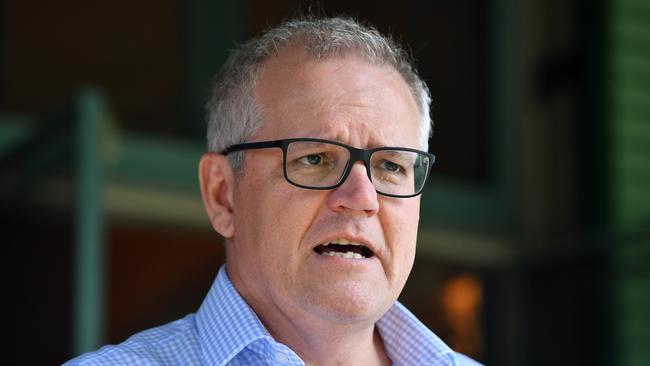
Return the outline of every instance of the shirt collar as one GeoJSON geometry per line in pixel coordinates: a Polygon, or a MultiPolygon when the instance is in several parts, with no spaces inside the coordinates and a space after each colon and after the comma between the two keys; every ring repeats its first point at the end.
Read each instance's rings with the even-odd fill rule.
{"type": "Polygon", "coordinates": [[[264,339],[273,339],[254,312],[239,294],[230,281],[224,265],[220,269],[216,279],[203,303],[197,312],[196,318],[200,344],[204,358],[209,365],[224,365],[232,359],[246,347],[257,340],[264,339]]]}
{"type": "MultiPolygon", "coordinates": [[[[225,265],[223,264],[206,298],[197,312],[196,318],[198,335],[204,359],[209,365],[224,365],[253,343],[263,339],[275,343],[271,335],[254,312],[237,291],[228,278],[225,265]]],[[[394,365],[416,365],[425,364],[435,366],[453,366],[456,360],[454,352],[400,303],[396,302],[384,316],[376,323],[385,345],[386,350],[394,365]]]]}
{"type": "Polygon", "coordinates": [[[386,314],[376,323],[378,330],[382,337],[388,355],[395,365],[414,365],[451,366],[456,364],[456,353],[422,323],[407,309],[400,302],[396,302],[386,314]]]}

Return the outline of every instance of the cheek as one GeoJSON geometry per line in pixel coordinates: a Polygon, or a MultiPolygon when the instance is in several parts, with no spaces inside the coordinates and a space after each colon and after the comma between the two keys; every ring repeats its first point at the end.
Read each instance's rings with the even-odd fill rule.
{"type": "Polygon", "coordinates": [[[321,198],[313,191],[309,191],[295,187],[286,182],[282,176],[276,177],[274,176],[266,180],[258,180],[242,188],[238,194],[237,201],[242,203],[236,215],[235,229],[241,240],[248,244],[253,243],[256,248],[255,256],[259,258],[259,265],[264,266],[270,262],[287,261],[290,256],[295,255],[300,248],[301,241],[317,212],[321,198]]]}
{"type": "Polygon", "coordinates": [[[396,277],[403,278],[407,277],[413,264],[415,255],[419,217],[419,201],[413,202],[403,201],[405,202],[387,202],[381,206],[382,214],[382,224],[390,251],[396,277]]]}

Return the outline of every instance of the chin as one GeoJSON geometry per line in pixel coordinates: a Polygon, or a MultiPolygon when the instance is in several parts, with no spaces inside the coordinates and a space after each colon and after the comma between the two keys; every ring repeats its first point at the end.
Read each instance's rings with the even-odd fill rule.
{"type": "Polygon", "coordinates": [[[311,291],[303,299],[303,304],[309,312],[324,320],[342,324],[365,322],[375,323],[392,304],[394,300],[389,299],[385,291],[369,289],[365,288],[361,289],[356,286],[334,286],[318,291],[311,291]]]}

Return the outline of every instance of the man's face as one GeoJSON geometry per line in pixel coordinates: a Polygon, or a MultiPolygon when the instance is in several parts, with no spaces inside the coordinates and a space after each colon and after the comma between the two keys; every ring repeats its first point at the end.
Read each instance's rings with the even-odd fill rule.
{"type": "MultiPolygon", "coordinates": [[[[333,190],[309,190],[294,186],[284,180],[282,151],[278,148],[245,151],[244,171],[237,177],[233,194],[234,234],[227,244],[227,262],[229,275],[241,293],[256,310],[278,311],[288,318],[308,317],[341,323],[375,322],[396,300],[411,270],[415,253],[420,197],[394,198],[378,195],[368,178],[364,165],[357,161],[344,184],[333,190]],[[363,244],[373,252],[371,258],[351,259],[319,254],[313,249],[322,244],[342,240],[363,244]]],[[[386,146],[419,148],[420,116],[414,98],[400,75],[392,67],[373,65],[352,56],[315,61],[301,52],[285,50],[281,56],[270,59],[262,68],[254,93],[263,125],[249,142],[302,137],[335,140],[352,146],[366,148],[386,146]]]]}

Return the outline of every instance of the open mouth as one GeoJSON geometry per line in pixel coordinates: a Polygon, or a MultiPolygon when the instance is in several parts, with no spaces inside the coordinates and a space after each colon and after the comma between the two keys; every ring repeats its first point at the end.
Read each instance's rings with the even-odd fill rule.
{"type": "Polygon", "coordinates": [[[374,256],[373,252],[362,244],[360,243],[352,242],[345,239],[339,239],[316,246],[313,250],[317,253],[324,256],[335,256],[347,259],[365,259],[374,256]]]}

